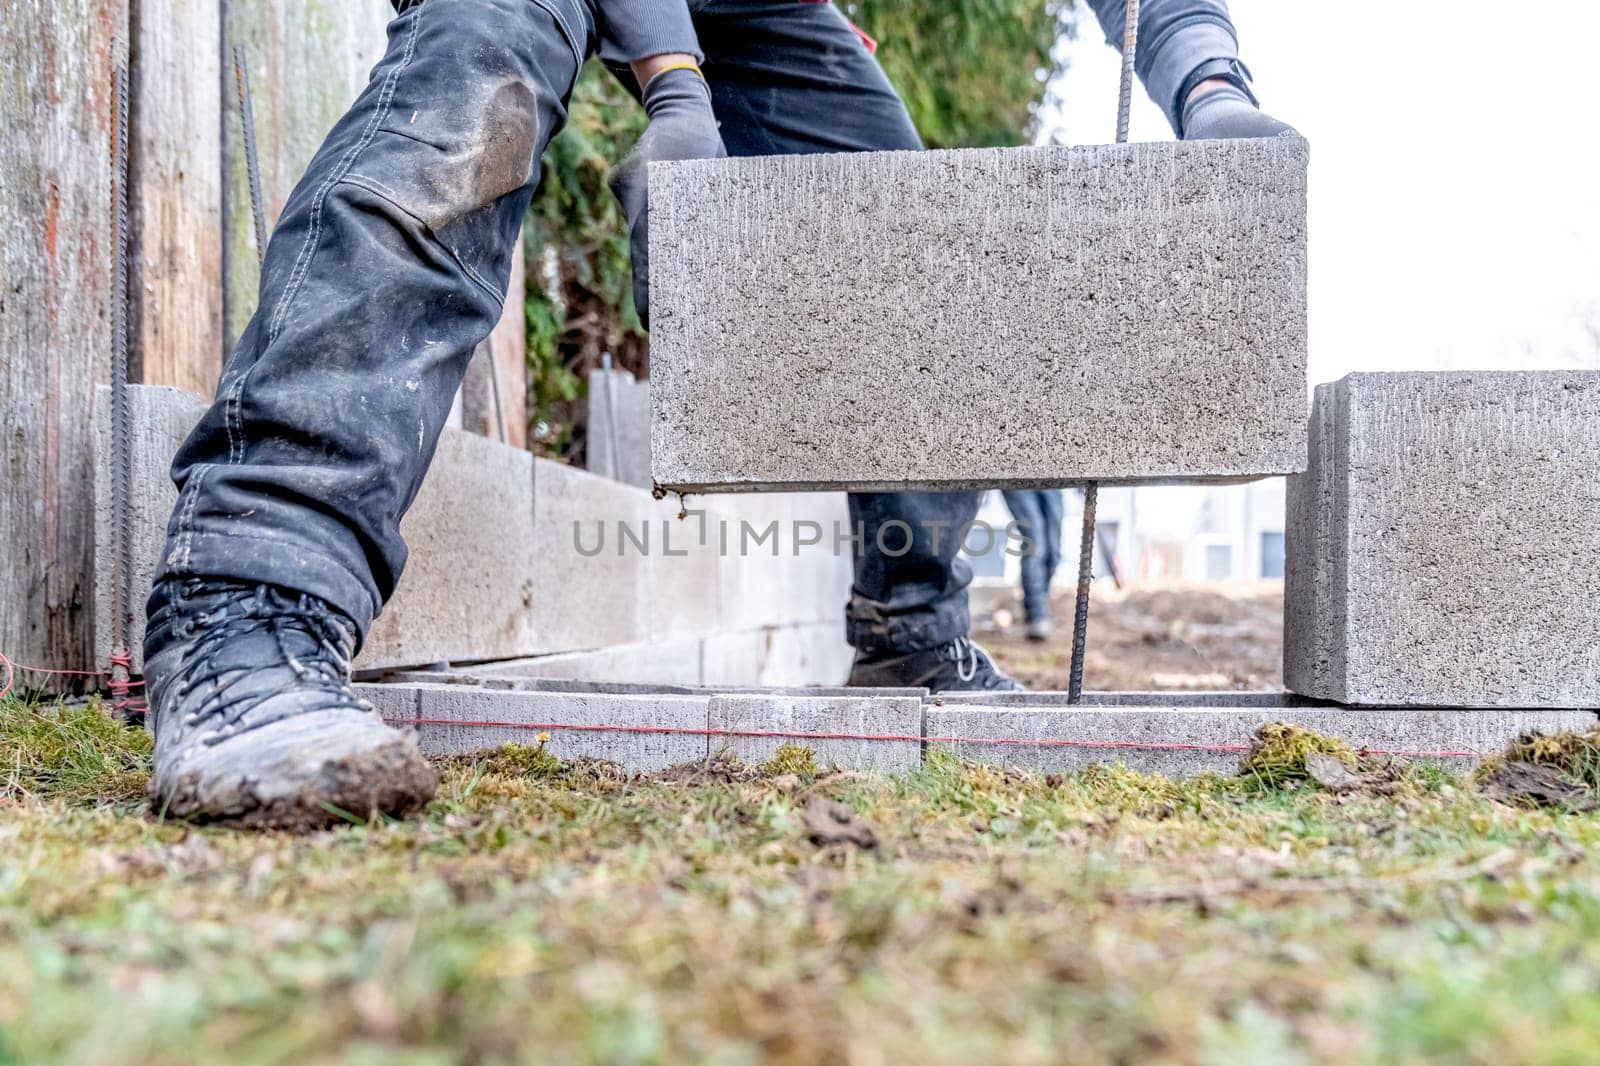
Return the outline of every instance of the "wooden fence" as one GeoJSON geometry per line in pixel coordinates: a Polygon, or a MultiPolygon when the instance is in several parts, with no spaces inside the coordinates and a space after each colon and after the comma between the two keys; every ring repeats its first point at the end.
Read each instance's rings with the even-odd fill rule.
{"type": "MultiPolygon", "coordinates": [[[[385,45],[390,0],[8,0],[0,10],[0,96],[7,104],[0,126],[0,565],[0,651],[15,661],[58,670],[91,666],[93,623],[93,426],[108,413],[97,408],[96,386],[110,381],[114,241],[111,226],[114,77],[120,47],[130,65],[131,331],[133,380],[212,394],[224,357],[254,311],[258,273],[232,59],[233,46],[243,44],[248,57],[269,225],[327,131],[364,84],[385,45]]],[[[491,349],[501,367],[502,409],[513,444],[525,442],[523,303],[514,289],[491,349]]],[[[465,428],[496,433],[487,372],[469,375],[465,428]]]]}

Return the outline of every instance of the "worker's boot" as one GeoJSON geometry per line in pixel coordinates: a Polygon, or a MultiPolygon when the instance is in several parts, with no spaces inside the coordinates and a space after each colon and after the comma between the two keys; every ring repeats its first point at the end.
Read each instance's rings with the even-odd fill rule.
{"type": "Polygon", "coordinates": [[[967,637],[960,637],[944,645],[914,652],[866,657],[859,653],[853,665],[848,684],[855,687],[899,687],[926,688],[933,692],[952,691],[1021,691],[1024,687],[997,668],[986,651],[967,637]]]}
{"type": "Polygon", "coordinates": [[[156,748],[149,792],[158,815],[260,828],[310,829],[381,814],[403,815],[427,803],[434,794],[438,778],[409,736],[389,727],[350,687],[350,664],[355,630],[348,620],[318,599],[269,586],[194,580],[164,581],[152,596],[144,673],[156,748]]]}
{"type": "Polygon", "coordinates": [[[1027,620],[1025,628],[1025,636],[1028,641],[1036,643],[1043,643],[1049,641],[1053,634],[1053,626],[1052,619],[1048,617],[1038,617],[1027,620]]]}

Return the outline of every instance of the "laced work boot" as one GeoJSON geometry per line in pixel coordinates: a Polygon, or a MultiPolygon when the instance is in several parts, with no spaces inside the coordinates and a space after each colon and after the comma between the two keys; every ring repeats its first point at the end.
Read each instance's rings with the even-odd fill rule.
{"type": "Polygon", "coordinates": [[[379,814],[400,816],[431,800],[438,780],[411,737],[387,726],[350,686],[350,665],[354,636],[352,623],[316,598],[276,588],[195,579],[165,582],[152,596],[145,675],[155,746],[154,773],[148,788],[155,811],[164,816],[258,828],[313,829],[379,814]]]}
{"type": "Polygon", "coordinates": [[[936,693],[944,691],[1021,691],[1024,687],[997,668],[983,647],[963,636],[939,647],[884,657],[865,658],[858,655],[847,684],[858,687],[922,687],[936,693]]]}

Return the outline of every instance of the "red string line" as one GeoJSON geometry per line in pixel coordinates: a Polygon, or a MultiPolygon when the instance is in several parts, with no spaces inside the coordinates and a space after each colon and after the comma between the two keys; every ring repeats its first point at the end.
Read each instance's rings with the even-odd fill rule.
{"type": "MultiPolygon", "coordinates": [[[[565,731],[791,739],[965,744],[1102,749],[1185,750],[1243,753],[1251,750],[1251,745],[1178,743],[1174,742],[962,737],[895,734],[869,734],[618,725],[583,725],[568,723],[544,723],[414,718],[385,718],[392,725],[432,725],[477,728],[505,728],[538,731],[565,731]]],[[[1482,758],[1484,753],[1473,751],[1418,751],[1399,749],[1362,748],[1361,754],[1414,758],[1482,758]]]]}
{"type": "MultiPolygon", "coordinates": [[[[18,673],[30,673],[54,676],[68,676],[97,678],[103,676],[107,671],[43,668],[13,661],[0,651],[0,667],[4,672],[4,682],[0,686],[0,699],[11,692],[18,673]]],[[[147,709],[143,701],[131,695],[130,690],[143,687],[145,683],[141,680],[112,681],[107,684],[113,696],[113,708],[118,711],[142,713],[147,709]]],[[[131,652],[111,655],[111,665],[131,670],[132,664],[131,652]]]]}

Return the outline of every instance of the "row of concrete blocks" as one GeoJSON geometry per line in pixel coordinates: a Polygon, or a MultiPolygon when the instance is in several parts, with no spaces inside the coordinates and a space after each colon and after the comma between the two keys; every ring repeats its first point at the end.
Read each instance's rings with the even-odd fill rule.
{"type": "MultiPolygon", "coordinates": [[[[696,502],[687,515],[677,500],[655,500],[649,491],[560,464],[474,434],[448,429],[442,435],[427,479],[401,526],[411,557],[394,597],[374,625],[357,666],[363,669],[555,654],[828,625],[843,648],[842,601],[850,579],[850,559],[822,551],[790,552],[791,529],[799,522],[823,528],[847,524],[844,500],[834,495],[774,495],[696,502]]],[[[197,396],[171,387],[134,386],[129,395],[133,431],[131,491],[135,603],[130,644],[137,663],[143,632],[143,597],[151,585],[177,495],[169,474],[173,455],[207,408],[197,396]]],[[[96,489],[98,558],[111,559],[109,420],[99,426],[96,489]]],[[[96,625],[99,661],[105,662],[111,650],[111,566],[97,566],[96,625]]]]}
{"type": "Polygon", "coordinates": [[[924,690],[777,689],[755,690],[580,683],[530,679],[457,677],[456,682],[362,684],[359,691],[390,722],[416,730],[424,751],[431,756],[468,754],[512,743],[542,743],[562,759],[592,758],[613,762],[630,771],[655,771],[727,753],[751,765],[765,762],[786,742],[809,748],[818,767],[894,772],[915,769],[929,751],[946,750],[976,761],[1038,771],[1072,771],[1103,762],[1178,777],[1207,772],[1234,773],[1255,729],[1269,722],[1292,722],[1361,748],[1463,768],[1529,730],[1545,733],[1593,728],[1594,712],[1412,709],[1357,710],[1270,695],[1224,694],[1190,697],[1151,693],[1103,694],[1070,708],[1058,693],[929,697],[924,690]]]}

